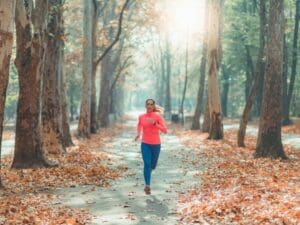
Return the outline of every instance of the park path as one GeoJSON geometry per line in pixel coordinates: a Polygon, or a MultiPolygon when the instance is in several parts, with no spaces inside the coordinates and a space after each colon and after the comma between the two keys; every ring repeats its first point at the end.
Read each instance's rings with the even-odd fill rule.
{"type": "MultiPolygon", "coordinates": [[[[177,223],[178,218],[176,215],[178,194],[186,190],[200,181],[193,175],[203,169],[201,162],[197,163],[193,160],[187,159],[195,159],[193,151],[184,147],[178,138],[172,134],[162,135],[162,148],[157,169],[152,174],[152,195],[145,195],[143,190],[144,184],[142,173],[143,165],[140,152],[140,144],[132,141],[135,135],[135,129],[127,129],[119,136],[114,138],[112,142],[106,146],[104,150],[110,155],[112,166],[119,166],[128,167],[128,169],[120,179],[113,181],[110,188],[105,188],[90,186],[85,186],[56,190],[57,201],[61,204],[71,207],[88,209],[94,216],[92,224],[125,225],[131,225],[135,224],[144,225],[161,225],[159,224],[173,225],[177,223]]],[[[135,120],[129,120],[125,125],[133,128],[137,125],[135,120]]]]}

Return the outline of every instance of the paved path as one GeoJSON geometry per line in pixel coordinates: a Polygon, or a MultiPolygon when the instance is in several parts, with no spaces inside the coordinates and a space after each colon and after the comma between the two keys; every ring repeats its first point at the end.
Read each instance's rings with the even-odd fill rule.
{"type": "MultiPolygon", "coordinates": [[[[177,137],[169,134],[162,136],[162,148],[157,169],[152,174],[152,195],[145,195],[143,191],[144,183],[142,173],[143,164],[141,159],[140,150],[140,144],[132,141],[135,135],[134,131],[129,131],[114,139],[112,143],[106,147],[108,153],[111,155],[114,166],[125,166],[129,168],[124,177],[118,180],[113,182],[111,188],[90,187],[92,186],[62,189],[57,192],[59,201],[68,206],[82,208],[87,208],[95,217],[92,224],[125,225],[129,224],[150,225],[158,225],[167,224],[172,225],[176,224],[177,218],[175,213],[177,208],[177,199],[178,193],[191,186],[195,183],[200,181],[192,175],[202,169],[200,164],[191,166],[190,162],[186,160],[188,156],[193,158],[193,152],[184,148],[177,137]]],[[[130,121],[131,126],[135,126],[135,121],[130,121]]]]}

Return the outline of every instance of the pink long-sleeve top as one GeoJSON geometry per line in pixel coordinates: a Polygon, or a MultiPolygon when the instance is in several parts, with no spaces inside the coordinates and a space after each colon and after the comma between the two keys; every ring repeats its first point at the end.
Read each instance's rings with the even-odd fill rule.
{"type": "Polygon", "coordinates": [[[142,132],[143,133],[142,138],[142,142],[148,144],[161,144],[159,132],[160,131],[164,133],[167,133],[167,129],[163,119],[158,113],[154,112],[147,112],[147,113],[140,115],[138,121],[137,132],[139,136],[142,132]],[[154,120],[154,124],[151,122],[147,120],[147,118],[151,118],[154,120]]]}

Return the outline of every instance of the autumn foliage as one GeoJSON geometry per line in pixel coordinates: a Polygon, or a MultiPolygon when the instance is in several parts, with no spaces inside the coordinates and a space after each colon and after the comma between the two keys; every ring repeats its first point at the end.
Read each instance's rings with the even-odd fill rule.
{"type": "Polygon", "coordinates": [[[59,224],[74,225],[86,224],[90,221],[91,216],[87,210],[73,209],[60,206],[58,201],[52,193],[52,190],[59,187],[75,187],[81,185],[94,185],[104,187],[108,187],[111,180],[119,177],[119,171],[124,169],[116,167],[114,169],[108,154],[104,153],[103,148],[110,149],[107,145],[117,133],[116,129],[102,129],[101,133],[94,135],[88,140],[75,140],[75,146],[68,149],[67,153],[58,157],[49,155],[48,158],[59,161],[59,167],[53,168],[46,168],[26,169],[18,170],[10,169],[10,165],[12,161],[12,157],[5,157],[1,174],[4,187],[0,192],[0,224],[44,224],[55,225],[59,224]]]}
{"type": "Polygon", "coordinates": [[[207,169],[197,175],[201,181],[199,185],[192,190],[180,197],[180,202],[181,206],[179,213],[181,216],[181,222],[206,224],[299,224],[300,219],[299,202],[299,186],[300,180],[299,176],[300,166],[299,161],[300,155],[300,151],[285,145],[285,150],[290,160],[273,160],[268,158],[256,159],[253,156],[256,142],[256,138],[247,136],[246,143],[247,148],[238,148],[235,143],[236,131],[225,132],[225,139],[221,141],[211,141],[206,139],[207,135],[196,131],[177,131],[177,133],[184,141],[188,147],[194,149],[201,163],[204,163],[207,169]]]}

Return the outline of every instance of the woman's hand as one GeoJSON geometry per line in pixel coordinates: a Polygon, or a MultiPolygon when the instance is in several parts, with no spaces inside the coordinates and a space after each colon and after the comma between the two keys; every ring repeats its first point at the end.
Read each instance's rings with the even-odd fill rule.
{"type": "Polygon", "coordinates": [[[156,121],[152,118],[150,117],[145,118],[147,119],[147,121],[153,125],[155,125],[156,121]]]}
{"type": "Polygon", "coordinates": [[[135,141],[137,141],[140,137],[140,135],[137,135],[134,140],[135,141]]]}

